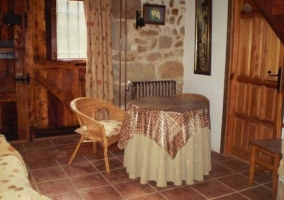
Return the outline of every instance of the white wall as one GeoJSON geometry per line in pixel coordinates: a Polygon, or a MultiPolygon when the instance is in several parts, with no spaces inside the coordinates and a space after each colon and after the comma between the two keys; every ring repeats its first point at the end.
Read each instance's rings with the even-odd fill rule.
{"type": "Polygon", "coordinates": [[[223,105],[224,81],[225,73],[226,51],[227,28],[228,6],[228,0],[212,0],[212,35],[211,58],[211,76],[194,74],[194,59],[195,25],[195,0],[186,0],[186,18],[185,22],[184,59],[184,92],[199,93],[207,97],[210,101],[211,125],[211,148],[213,151],[220,152],[221,136],[223,105]]]}

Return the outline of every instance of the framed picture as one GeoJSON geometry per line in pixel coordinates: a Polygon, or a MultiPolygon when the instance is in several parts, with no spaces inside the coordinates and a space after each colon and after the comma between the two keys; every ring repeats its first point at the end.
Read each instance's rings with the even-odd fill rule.
{"type": "Polygon", "coordinates": [[[145,24],[149,24],[164,25],[165,23],[165,16],[166,6],[164,5],[145,4],[144,4],[143,5],[143,14],[144,22],[145,24]]]}
{"type": "Polygon", "coordinates": [[[196,19],[195,32],[196,30],[195,37],[195,61],[194,74],[212,75],[211,74],[211,35],[212,13],[212,0],[196,0],[196,19]]]}

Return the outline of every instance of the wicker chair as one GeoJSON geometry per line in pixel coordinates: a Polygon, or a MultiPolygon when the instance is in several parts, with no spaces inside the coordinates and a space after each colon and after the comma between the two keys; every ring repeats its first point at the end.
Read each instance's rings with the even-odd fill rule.
{"type": "Polygon", "coordinates": [[[103,147],[106,172],[110,174],[110,170],[108,158],[108,147],[114,143],[118,141],[119,134],[121,127],[122,122],[124,118],[125,111],[107,101],[95,98],[89,97],[81,97],[73,100],[70,104],[71,108],[77,116],[79,123],[81,127],[74,131],[82,136],[81,137],[70,159],[68,164],[71,164],[76,155],[81,143],[86,142],[93,142],[93,153],[96,153],[96,144],[97,142],[103,147]]]}
{"type": "Polygon", "coordinates": [[[209,104],[207,105],[210,105],[210,102],[208,98],[200,94],[192,93],[183,93],[181,94],[176,94],[172,96],[182,98],[188,98],[200,100],[205,102],[209,104]]]}

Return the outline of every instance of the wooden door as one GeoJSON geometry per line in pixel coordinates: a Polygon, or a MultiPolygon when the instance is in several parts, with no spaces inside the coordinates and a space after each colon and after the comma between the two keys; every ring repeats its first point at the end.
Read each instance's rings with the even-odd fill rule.
{"type": "Polygon", "coordinates": [[[278,104],[279,96],[277,92],[277,80],[276,76],[269,76],[268,71],[270,70],[272,74],[277,74],[282,62],[283,54],[283,46],[278,38],[270,26],[257,9],[251,0],[232,0],[231,39],[230,69],[229,70],[229,99],[227,121],[225,143],[225,153],[234,155],[243,159],[248,159],[250,154],[249,140],[268,138],[279,138],[280,134],[276,129],[277,124],[276,119],[279,114],[279,108],[278,104]],[[250,9],[247,9],[249,4],[250,9]]]}
{"type": "Polygon", "coordinates": [[[29,127],[27,121],[27,85],[26,74],[24,60],[24,17],[23,13],[24,1],[20,0],[8,1],[10,0],[1,0],[0,7],[1,22],[0,31],[0,104],[0,126],[1,134],[4,134],[8,140],[29,140],[29,127]]]}

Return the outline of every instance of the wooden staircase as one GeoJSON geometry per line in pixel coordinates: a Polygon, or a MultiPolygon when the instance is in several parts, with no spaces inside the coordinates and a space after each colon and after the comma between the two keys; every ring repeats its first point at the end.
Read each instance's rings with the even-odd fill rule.
{"type": "Polygon", "coordinates": [[[263,15],[271,26],[274,31],[281,41],[283,45],[284,43],[284,0],[252,0],[255,4],[255,5],[263,15]]]}

